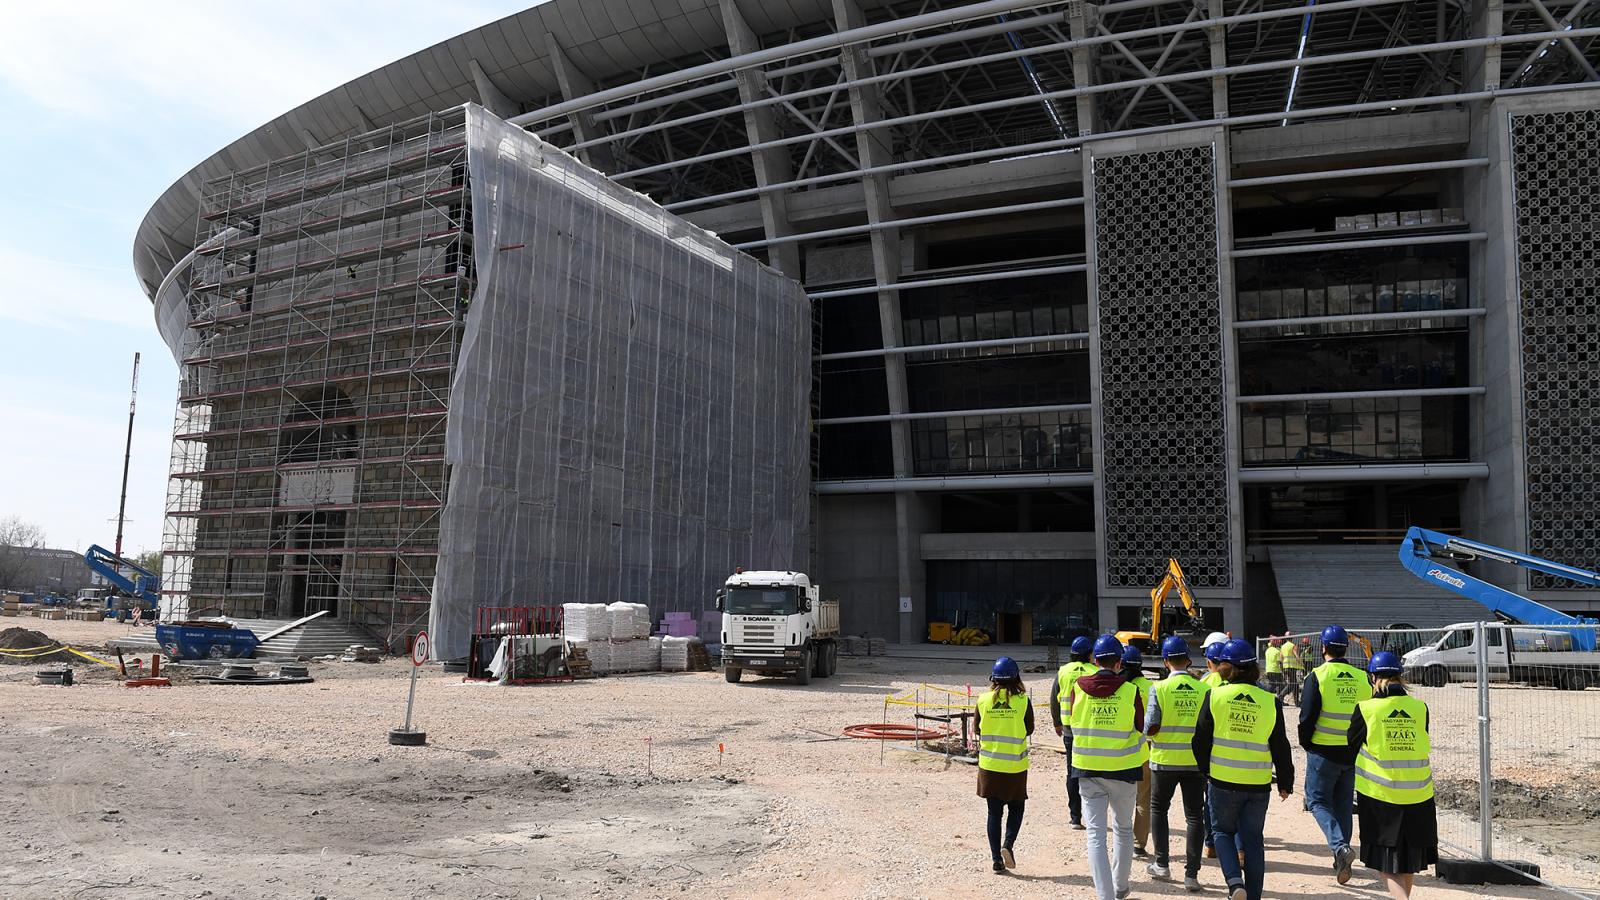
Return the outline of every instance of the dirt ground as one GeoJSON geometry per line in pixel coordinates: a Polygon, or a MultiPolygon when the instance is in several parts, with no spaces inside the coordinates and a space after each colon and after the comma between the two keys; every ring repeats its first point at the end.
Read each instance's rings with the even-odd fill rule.
{"type": "MultiPolygon", "coordinates": [[[[80,683],[70,688],[32,686],[29,666],[0,671],[0,799],[13,813],[0,819],[0,898],[492,898],[664,896],[807,897],[1092,897],[1081,832],[1067,830],[1061,755],[1037,751],[1015,874],[989,873],[982,804],[973,794],[973,769],[935,756],[869,742],[834,738],[844,725],[882,720],[884,695],[926,682],[958,686],[984,677],[978,663],[841,657],[839,675],[804,688],[762,679],[728,686],[717,673],[640,676],[517,688],[467,684],[429,667],[417,687],[417,725],[430,733],[426,748],[391,748],[384,737],[403,717],[408,664],[312,663],[316,684],[248,687],[193,684],[181,669],[172,688],[124,689],[109,670],[80,666],[80,683]]],[[[1294,797],[1270,808],[1268,896],[1378,899],[1377,881],[1361,869],[1345,889],[1333,883],[1320,833],[1294,797]]],[[[115,624],[24,621],[52,636],[88,648],[124,630],[115,624]]],[[[1425,875],[1414,897],[1554,897],[1541,889],[1454,887],[1425,875]]],[[[1517,850],[1565,883],[1600,887],[1600,876],[1528,845],[1517,850]]],[[[1133,897],[1187,897],[1179,886],[1151,882],[1136,863],[1133,897]]],[[[1047,674],[1027,676],[1040,708],[1039,746],[1048,745],[1047,674]]],[[[1222,897],[1220,872],[1211,860],[1200,876],[1211,897],[1222,897]]],[[[1561,699],[1600,706],[1600,690],[1561,699]]]]}

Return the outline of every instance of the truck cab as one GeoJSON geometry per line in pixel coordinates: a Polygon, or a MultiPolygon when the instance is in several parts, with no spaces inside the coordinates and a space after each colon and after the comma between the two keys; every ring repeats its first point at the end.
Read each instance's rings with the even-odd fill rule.
{"type": "Polygon", "coordinates": [[[721,638],[725,679],[736,684],[746,669],[763,674],[790,674],[796,683],[808,684],[812,676],[827,677],[836,670],[839,623],[837,602],[821,600],[820,587],[812,584],[806,574],[788,571],[736,571],[717,593],[716,608],[722,613],[721,638]]]}

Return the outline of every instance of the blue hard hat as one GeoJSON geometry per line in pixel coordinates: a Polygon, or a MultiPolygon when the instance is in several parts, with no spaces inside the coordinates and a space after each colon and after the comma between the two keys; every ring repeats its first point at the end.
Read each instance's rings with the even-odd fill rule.
{"type": "Polygon", "coordinates": [[[1122,659],[1125,665],[1141,665],[1143,662],[1142,654],[1138,647],[1130,644],[1124,648],[1122,655],[1122,659]]]}
{"type": "Polygon", "coordinates": [[[1123,645],[1114,635],[1102,635],[1095,640],[1093,647],[1093,655],[1096,660],[1110,657],[1121,658],[1123,651],[1123,645]]]}
{"type": "Polygon", "coordinates": [[[1321,631],[1320,640],[1322,644],[1345,648],[1349,643],[1349,638],[1345,629],[1337,625],[1329,625],[1321,631]]]}
{"type": "Polygon", "coordinates": [[[1203,654],[1206,659],[1213,661],[1221,661],[1221,651],[1227,642],[1214,642],[1204,647],[1203,654]]]}
{"type": "Polygon", "coordinates": [[[1231,639],[1222,646],[1219,655],[1219,661],[1227,662],[1236,665],[1250,664],[1256,662],[1256,656],[1254,646],[1247,640],[1237,639],[1231,639]]]}
{"type": "Polygon", "coordinates": [[[1186,641],[1181,636],[1173,635],[1166,638],[1161,644],[1161,654],[1163,658],[1190,657],[1190,650],[1186,641]]]}
{"type": "Polygon", "coordinates": [[[1371,657],[1368,667],[1368,672],[1375,675],[1392,676],[1400,675],[1403,670],[1403,664],[1397,655],[1389,651],[1378,651],[1371,657]]]}
{"type": "Polygon", "coordinates": [[[995,661],[991,674],[991,681],[1011,680],[1020,677],[1020,669],[1016,661],[1009,657],[1002,656],[995,661]]]}
{"type": "Polygon", "coordinates": [[[1089,637],[1085,636],[1078,636],[1071,641],[1070,652],[1074,654],[1087,654],[1092,650],[1093,643],[1089,637]]]}

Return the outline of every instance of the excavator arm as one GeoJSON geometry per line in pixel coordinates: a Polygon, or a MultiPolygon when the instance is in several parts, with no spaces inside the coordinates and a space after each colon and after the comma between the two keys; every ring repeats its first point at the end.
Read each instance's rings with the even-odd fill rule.
{"type": "Polygon", "coordinates": [[[1203,612],[1197,604],[1189,587],[1182,567],[1175,558],[1169,558],[1163,578],[1151,591],[1151,614],[1148,632],[1120,631],[1116,636],[1125,643],[1135,639],[1144,639],[1158,645],[1166,633],[1162,627],[1165,602],[1175,588],[1188,618],[1186,629],[1191,630],[1204,630],[1203,612]]]}

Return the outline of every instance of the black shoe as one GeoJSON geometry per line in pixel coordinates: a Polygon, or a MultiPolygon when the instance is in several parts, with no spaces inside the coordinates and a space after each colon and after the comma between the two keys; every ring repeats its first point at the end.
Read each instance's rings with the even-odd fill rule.
{"type": "Polygon", "coordinates": [[[1137,859],[1146,859],[1150,857],[1149,852],[1143,847],[1135,846],[1132,851],[1133,857],[1137,859]]]}
{"type": "Polygon", "coordinates": [[[1073,830],[1086,830],[1086,827],[1081,820],[1075,820],[1070,823],[1073,830]]]}
{"type": "Polygon", "coordinates": [[[1001,874],[1005,873],[1006,868],[1002,860],[994,859],[992,865],[992,870],[994,873],[1001,874]]]}

